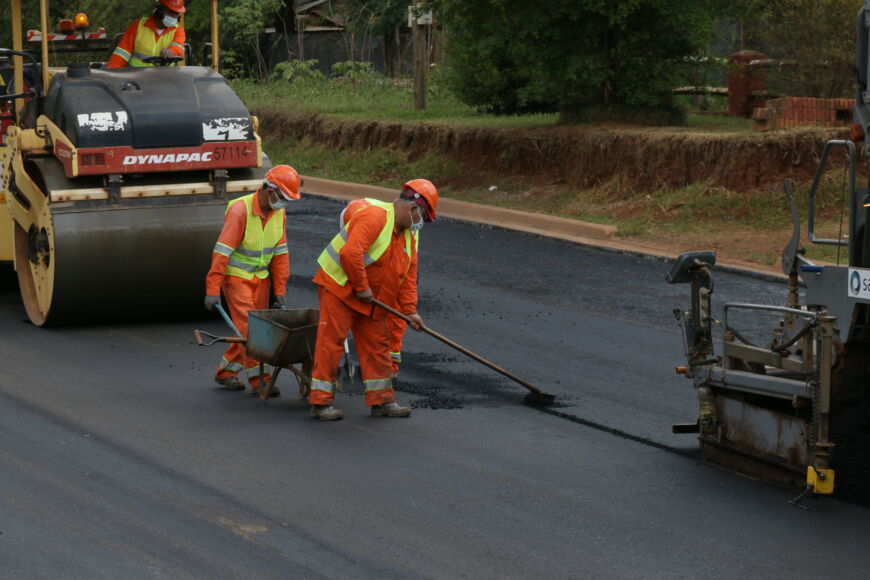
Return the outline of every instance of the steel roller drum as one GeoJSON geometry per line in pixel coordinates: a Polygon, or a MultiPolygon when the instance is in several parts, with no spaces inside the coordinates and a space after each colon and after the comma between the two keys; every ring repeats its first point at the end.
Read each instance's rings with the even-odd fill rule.
{"type": "Polygon", "coordinates": [[[209,267],[213,248],[221,227],[225,204],[215,205],[194,205],[53,214],[56,258],[54,289],[49,320],[53,322],[84,320],[96,315],[109,320],[184,314],[190,316],[202,310],[202,300],[205,293],[205,277],[209,267]]]}
{"type": "MultiPolygon", "coordinates": [[[[51,225],[46,235],[49,241],[51,268],[44,268],[44,276],[33,276],[37,287],[50,286],[50,306],[44,321],[33,310],[34,302],[22,284],[22,296],[32,321],[37,324],[73,324],[99,322],[120,322],[201,316],[204,311],[202,302],[205,291],[205,277],[210,266],[213,247],[221,230],[227,201],[253,191],[249,186],[248,191],[234,192],[220,200],[209,193],[121,200],[120,204],[113,206],[104,200],[50,203],[51,225]]],[[[38,163],[47,192],[68,191],[93,185],[79,180],[69,180],[59,173],[53,161],[38,163]]],[[[204,176],[179,173],[168,173],[163,175],[140,176],[135,185],[201,183],[204,176]]],[[[239,183],[262,179],[263,169],[237,171],[229,179],[239,183]]],[[[45,310],[45,298],[40,309],[45,310]]]]}

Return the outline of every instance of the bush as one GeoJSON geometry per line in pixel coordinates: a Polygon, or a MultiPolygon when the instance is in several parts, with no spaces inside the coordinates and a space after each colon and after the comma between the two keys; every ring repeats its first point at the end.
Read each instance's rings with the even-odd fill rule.
{"type": "Polygon", "coordinates": [[[350,80],[354,84],[365,84],[371,82],[382,82],[384,77],[374,70],[372,63],[367,62],[349,61],[340,62],[334,63],[332,67],[332,74],[333,78],[350,80]]]}
{"type": "Polygon", "coordinates": [[[566,120],[578,117],[577,112],[586,107],[607,107],[622,106],[671,110],[673,103],[672,89],[685,81],[692,67],[687,58],[699,53],[712,35],[713,2],[708,0],[627,0],[617,3],[594,0],[551,0],[544,8],[534,3],[517,3],[506,0],[440,0],[440,16],[449,32],[446,52],[450,84],[463,101],[486,111],[507,114],[550,110],[571,111],[566,120]]]}
{"type": "Polygon", "coordinates": [[[785,60],[784,66],[766,70],[766,87],[774,93],[810,97],[833,98],[853,96],[855,76],[853,70],[855,58],[855,18],[862,3],[858,0],[784,0],[773,4],[759,0],[739,0],[735,8],[744,24],[751,48],[761,50],[768,58],[785,60]]]}
{"type": "Polygon", "coordinates": [[[320,71],[314,68],[319,62],[317,59],[302,61],[294,59],[289,61],[280,62],[273,68],[272,77],[273,80],[283,80],[292,83],[307,83],[311,84],[324,82],[327,78],[320,71]]]}

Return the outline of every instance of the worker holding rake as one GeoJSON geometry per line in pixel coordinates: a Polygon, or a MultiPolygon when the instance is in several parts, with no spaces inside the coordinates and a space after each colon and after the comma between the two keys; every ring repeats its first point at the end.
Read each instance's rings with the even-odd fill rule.
{"type": "Polygon", "coordinates": [[[410,317],[410,326],[418,330],[423,327],[423,321],[417,313],[417,239],[413,232],[418,232],[425,222],[434,222],[439,193],[429,180],[417,179],[406,183],[399,198],[390,203],[367,198],[367,205],[356,210],[318,258],[320,267],[313,280],[319,286],[320,318],[317,335],[310,398],[312,416],[325,421],[341,419],[343,412],[333,407],[336,373],[344,350],[343,346],[349,332],[353,332],[365,391],[366,405],[370,407],[372,416],[408,417],[412,410],[396,402],[391,378],[390,331],[387,312],[373,305],[374,298],[410,317]]]}
{"type": "MultiPolygon", "coordinates": [[[[391,377],[396,380],[401,362],[401,358],[403,338],[408,324],[403,320],[395,316],[389,315],[388,319],[390,339],[391,377]]],[[[350,202],[341,213],[339,222],[341,227],[346,226],[353,214],[359,210],[370,205],[368,199],[360,198],[350,202]]],[[[419,229],[412,232],[415,240],[416,247],[419,252],[419,229]]],[[[406,187],[410,186],[414,182],[407,182],[406,187]]]]}

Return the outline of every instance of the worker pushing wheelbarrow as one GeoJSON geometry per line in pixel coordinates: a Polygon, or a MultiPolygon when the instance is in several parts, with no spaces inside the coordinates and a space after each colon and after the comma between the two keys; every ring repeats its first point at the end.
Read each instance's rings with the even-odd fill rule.
{"type": "Polygon", "coordinates": [[[307,397],[310,389],[319,313],[317,309],[287,309],[253,310],[248,313],[248,337],[242,336],[226,312],[219,304],[215,306],[236,335],[232,337],[220,337],[201,330],[193,331],[198,345],[209,346],[218,342],[237,343],[244,344],[249,357],[260,362],[259,376],[270,376],[268,382],[256,390],[261,399],[266,399],[277,393],[276,382],[281,369],[287,369],[294,373],[298,384],[300,397],[307,397]],[[272,373],[264,373],[266,364],[273,366],[272,373]]]}

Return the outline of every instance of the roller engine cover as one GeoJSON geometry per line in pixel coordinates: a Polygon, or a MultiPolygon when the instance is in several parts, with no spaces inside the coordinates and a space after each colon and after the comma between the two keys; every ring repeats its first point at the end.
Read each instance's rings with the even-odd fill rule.
{"type": "Polygon", "coordinates": [[[220,141],[251,141],[254,137],[250,113],[222,76],[208,67],[152,67],[90,70],[90,74],[76,78],[65,72],[55,74],[44,102],[44,112],[70,139],[77,148],[115,147],[126,146],[137,148],[193,147],[220,141]]]}

